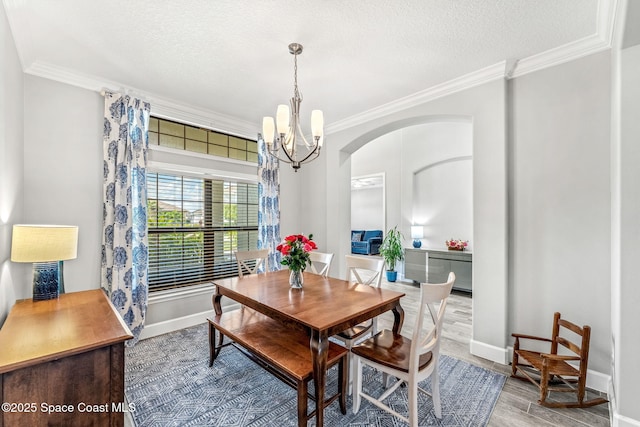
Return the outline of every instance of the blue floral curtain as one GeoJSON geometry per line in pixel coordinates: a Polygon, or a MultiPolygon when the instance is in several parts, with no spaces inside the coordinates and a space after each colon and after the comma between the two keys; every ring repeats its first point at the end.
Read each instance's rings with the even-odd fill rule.
{"type": "Polygon", "coordinates": [[[265,143],[261,135],[258,135],[258,193],[259,201],[258,224],[258,249],[269,248],[269,264],[271,271],[279,270],[281,266],[280,262],[281,258],[280,252],[276,250],[277,245],[281,242],[280,233],[280,216],[279,195],[280,191],[279,178],[279,160],[268,154],[265,143]]]}
{"type": "Polygon", "coordinates": [[[146,169],[150,104],[126,95],[106,92],[103,139],[104,157],[102,262],[101,275],[101,284],[135,337],[127,342],[128,347],[136,343],[143,328],[147,305],[148,285],[148,263],[146,169]]]}

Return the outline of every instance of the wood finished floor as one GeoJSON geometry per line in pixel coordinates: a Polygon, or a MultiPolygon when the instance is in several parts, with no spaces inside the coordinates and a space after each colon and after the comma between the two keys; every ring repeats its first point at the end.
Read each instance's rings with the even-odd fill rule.
{"type": "MultiPolygon", "coordinates": [[[[503,427],[538,426],[610,426],[608,405],[604,404],[585,409],[555,409],[543,407],[537,404],[538,396],[538,389],[530,383],[508,377],[487,426],[503,427]]],[[[471,355],[469,351],[472,329],[472,299],[468,294],[454,292],[449,300],[445,316],[441,352],[479,366],[510,376],[511,367],[493,362],[471,355]]],[[[382,287],[407,293],[402,300],[402,306],[405,311],[405,319],[402,331],[403,335],[410,336],[414,325],[419,291],[418,286],[405,282],[390,283],[383,280],[382,287]]],[[[379,320],[379,328],[391,328],[394,319],[390,313],[385,313],[379,320]]],[[[590,391],[588,397],[595,393],[590,391]]]]}

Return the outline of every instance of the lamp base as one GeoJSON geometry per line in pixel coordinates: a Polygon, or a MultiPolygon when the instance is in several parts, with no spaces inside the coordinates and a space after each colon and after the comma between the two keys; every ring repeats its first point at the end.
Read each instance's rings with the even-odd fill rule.
{"type": "Polygon", "coordinates": [[[62,261],[56,261],[50,262],[33,263],[33,301],[40,301],[58,298],[60,293],[64,293],[64,286],[62,272],[62,261]]]}
{"type": "Polygon", "coordinates": [[[413,241],[413,247],[416,248],[420,248],[422,244],[421,240],[416,239],[414,240],[413,241]]]}

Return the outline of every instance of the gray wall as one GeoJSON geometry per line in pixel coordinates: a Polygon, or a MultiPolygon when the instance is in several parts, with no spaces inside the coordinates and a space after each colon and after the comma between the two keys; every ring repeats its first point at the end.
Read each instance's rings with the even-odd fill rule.
{"type": "MultiPolygon", "coordinates": [[[[25,212],[19,222],[72,224],[79,226],[78,259],[65,261],[65,288],[70,292],[100,287],[100,262],[102,215],[102,130],[104,99],[98,93],[43,78],[25,75],[24,94],[24,109],[28,121],[24,133],[24,196],[25,212]]],[[[166,322],[176,318],[211,310],[210,292],[176,298],[160,298],[149,305],[148,324],[166,322]]],[[[283,235],[308,231],[300,229],[297,211],[301,201],[298,181],[290,168],[284,167],[281,174],[282,208],[283,235]]],[[[256,174],[256,168],[236,164],[172,154],[151,150],[149,160],[156,163],[177,165],[181,164],[233,174],[256,174]]],[[[20,277],[16,292],[18,298],[31,297],[31,269],[21,265],[18,273],[20,277]]],[[[21,148],[21,144],[11,144],[13,151],[21,148]]],[[[22,161],[12,163],[22,165],[22,161]]]]}
{"type": "MultiPolygon", "coordinates": [[[[393,131],[415,125],[441,120],[443,116],[456,117],[460,120],[473,120],[474,198],[483,203],[474,202],[474,278],[474,286],[478,290],[474,295],[474,338],[477,353],[492,353],[491,359],[506,360],[507,334],[506,306],[507,302],[507,216],[506,179],[506,83],[501,80],[492,82],[398,112],[366,121],[342,131],[328,132],[323,157],[325,165],[313,164],[300,171],[303,187],[312,188],[317,181],[324,182],[327,190],[324,194],[315,194],[326,202],[302,207],[301,218],[320,234],[326,234],[330,252],[336,254],[332,275],[344,273],[344,255],[349,253],[351,154],[372,140],[393,131]]],[[[387,180],[388,195],[400,188],[401,212],[411,212],[411,207],[403,204],[412,197],[409,185],[409,195],[403,194],[407,186],[387,180]]],[[[393,218],[388,214],[387,224],[398,224],[400,229],[408,229],[410,217],[393,218]]]]}
{"type": "MultiPolygon", "coordinates": [[[[100,268],[102,209],[102,149],[103,99],[98,93],[37,77],[25,75],[25,133],[24,137],[25,207],[24,222],[33,223],[78,225],[78,259],[65,261],[65,289],[69,292],[100,288],[100,268]]],[[[30,297],[30,290],[26,289],[21,297],[30,297]]]]}
{"type": "Polygon", "coordinates": [[[519,332],[542,336],[549,336],[553,313],[558,310],[565,317],[579,324],[591,326],[590,368],[610,375],[610,259],[609,255],[611,227],[610,174],[610,57],[607,51],[511,80],[511,117],[512,135],[510,147],[510,290],[510,332],[519,332]]]}
{"type": "Polygon", "coordinates": [[[640,288],[637,281],[640,276],[640,249],[637,243],[640,232],[640,132],[640,2],[629,2],[623,51],[616,50],[617,58],[615,69],[614,85],[616,89],[613,107],[615,120],[619,120],[619,134],[613,133],[612,144],[614,156],[614,228],[612,249],[614,262],[612,302],[613,320],[613,337],[611,345],[613,352],[613,402],[617,407],[615,425],[634,425],[640,425],[640,408],[638,404],[640,393],[640,371],[637,367],[640,342],[638,331],[639,319],[640,288]],[[636,420],[635,424],[629,420],[636,420]]]}
{"type": "MultiPolygon", "coordinates": [[[[348,187],[351,153],[364,144],[389,131],[415,124],[417,120],[444,114],[473,118],[474,193],[474,310],[472,352],[497,360],[506,355],[511,342],[510,333],[516,331],[548,335],[553,312],[558,311],[580,323],[592,325],[593,333],[590,369],[610,375],[610,211],[609,131],[610,127],[610,59],[607,51],[545,70],[520,77],[510,82],[508,92],[504,82],[498,81],[474,88],[332,134],[327,137],[326,172],[315,168],[302,171],[307,186],[322,176],[329,188],[348,187]]],[[[325,209],[319,213],[303,209],[303,217],[312,222],[321,215],[328,219],[326,232],[339,265],[348,250],[349,194],[327,192],[325,209]]],[[[401,204],[410,203],[411,197],[402,186],[401,204]]],[[[400,225],[407,229],[410,219],[404,214],[400,225]]]]}
{"type": "Polygon", "coordinates": [[[23,88],[23,74],[15,46],[6,17],[4,6],[0,5],[0,56],[2,60],[0,68],[0,326],[4,323],[5,318],[16,299],[21,297],[22,290],[29,285],[23,282],[23,271],[29,271],[29,265],[10,262],[12,224],[22,222],[24,188],[23,181],[23,125],[24,119],[23,88]]]}

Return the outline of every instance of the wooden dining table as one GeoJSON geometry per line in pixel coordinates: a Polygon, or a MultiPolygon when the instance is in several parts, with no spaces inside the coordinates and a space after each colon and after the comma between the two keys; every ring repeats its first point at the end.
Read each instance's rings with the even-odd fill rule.
{"type": "MultiPolygon", "coordinates": [[[[216,291],[213,297],[213,303],[216,314],[222,314],[221,300],[224,296],[281,322],[293,328],[301,329],[307,332],[310,338],[309,345],[312,359],[315,394],[320,399],[325,396],[328,342],[329,337],[388,311],[392,311],[394,316],[393,332],[399,333],[404,320],[404,313],[399,300],[406,294],[398,292],[334,278],[328,278],[304,271],[304,284],[302,289],[294,289],[289,286],[289,270],[281,270],[275,272],[214,280],[216,291]]],[[[316,416],[316,426],[323,426],[323,410],[318,410],[316,416]]]]}

